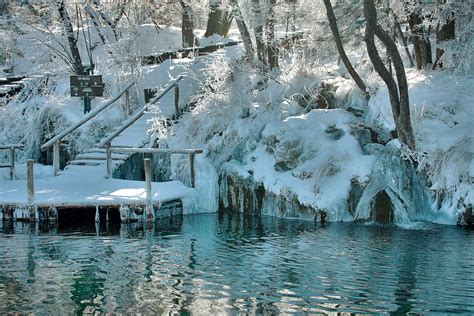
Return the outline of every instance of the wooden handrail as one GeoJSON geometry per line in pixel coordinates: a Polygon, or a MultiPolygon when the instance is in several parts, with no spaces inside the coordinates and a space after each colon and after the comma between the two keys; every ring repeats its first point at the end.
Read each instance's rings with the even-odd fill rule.
{"type": "Polygon", "coordinates": [[[5,145],[0,145],[0,150],[5,150],[16,149],[20,149],[24,148],[24,145],[18,144],[3,144],[5,145]]]}
{"type": "Polygon", "coordinates": [[[104,104],[96,108],[81,120],[54,137],[47,142],[41,146],[41,150],[43,151],[52,146],[56,143],[62,141],[65,136],[66,136],[87,122],[101,112],[107,108],[116,101],[132,87],[136,83],[134,81],[128,85],[118,93],[115,97],[104,104]]]}
{"type": "Polygon", "coordinates": [[[202,154],[204,150],[198,149],[172,149],[150,148],[122,147],[111,147],[109,142],[106,146],[106,150],[107,164],[106,162],[107,170],[107,174],[108,178],[112,178],[112,152],[125,153],[153,153],[176,154],[186,154],[189,156],[190,178],[190,183],[192,188],[196,187],[195,186],[195,154],[202,154]]]}
{"type": "Polygon", "coordinates": [[[198,149],[172,149],[150,148],[145,148],[125,147],[110,147],[111,152],[122,153],[154,153],[175,154],[202,154],[204,150],[198,149]]]}
{"type": "Polygon", "coordinates": [[[8,164],[0,164],[0,168],[10,168],[10,180],[13,180],[15,176],[15,150],[24,148],[24,145],[18,144],[3,144],[5,145],[0,145],[0,150],[6,150],[10,151],[10,163],[8,164]]]}
{"type": "Polygon", "coordinates": [[[130,126],[142,116],[148,110],[149,106],[155,103],[159,100],[170,90],[174,87],[183,79],[183,75],[179,75],[176,79],[168,83],[167,87],[163,90],[156,96],[152,99],[139,111],[134,115],[127,120],[121,127],[116,130],[103,140],[99,145],[99,147],[105,147],[112,142],[113,139],[115,138],[127,128],[130,126]]]}

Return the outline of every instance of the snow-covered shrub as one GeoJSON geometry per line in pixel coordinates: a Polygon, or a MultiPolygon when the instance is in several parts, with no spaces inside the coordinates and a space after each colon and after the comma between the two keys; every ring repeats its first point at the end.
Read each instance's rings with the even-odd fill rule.
{"type": "Polygon", "coordinates": [[[474,204],[474,137],[465,137],[462,140],[448,148],[446,151],[438,150],[429,157],[430,162],[427,164],[426,171],[432,185],[431,189],[435,192],[435,198],[434,209],[441,211],[458,219],[466,209],[474,204]]]}

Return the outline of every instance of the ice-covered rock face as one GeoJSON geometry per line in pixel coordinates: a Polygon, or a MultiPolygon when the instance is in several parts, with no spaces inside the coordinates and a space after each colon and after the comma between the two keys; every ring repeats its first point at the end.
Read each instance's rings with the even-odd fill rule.
{"type": "Polygon", "coordinates": [[[266,125],[260,141],[244,160],[247,165],[246,169],[252,170],[254,179],[263,183],[266,190],[275,194],[280,195],[286,192],[292,192],[302,205],[326,212],[329,220],[350,220],[353,216],[348,212],[347,203],[352,181],[365,182],[370,171],[375,156],[364,155],[357,139],[351,132],[351,126],[359,120],[349,112],[342,110],[314,110],[306,114],[289,117],[282,121],[277,120],[266,125]]]}

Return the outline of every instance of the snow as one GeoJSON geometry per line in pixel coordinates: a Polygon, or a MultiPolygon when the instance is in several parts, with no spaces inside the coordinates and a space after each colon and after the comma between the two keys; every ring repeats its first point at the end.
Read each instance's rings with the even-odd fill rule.
{"type": "Polygon", "coordinates": [[[136,41],[140,44],[138,49],[141,55],[144,56],[157,55],[164,52],[174,51],[179,49],[182,47],[181,36],[181,28],[175,27],[163,27],[159,30],[152,24],[144,24],[139,27],[138,34],[136,41]]]}
{"type": "MultiPolygon", "coordinates": [[[[34,204],[41,205],[67,206],[94,205],[146,204],[146,196],[145,183],[141,181],[133,181],[114,179],[105,179],[103,175],[98,177],[77,176],[75,177],[60,175],[61,176],[35,179],[35,197],[34,204]]],[[[152,183],[152,201],[162,203],[178,199],[183,200],[183,209],[193,209],[193,190],[185,186],[180,181],[173,181],[161,183],[152,183]]],[[[26,180],[15,180],[13,181],[2,181],[0,189],[0,200],[2,204],[19,204],[28,205],[26,180]]]]}
{"type": "Polygon", "coordinates": [[[248,168],[252,170],[255,180],[263,183],[266,189],[276,194],[289,190],[296,193],[301,204],[328,211],[329,220],[350,220],[344,200],[347,201],[352,178],[361,182],[365,181],[370,173],[374,157],[363,154],[355,137],[350,134],[350,125],[357,120],[352,114],[342,110],[313,110],[307,114],[290,117],[282,121],[278,121],[267,124],[262,134],[263,140],[253,152],[249,153],[245,162],[248,168]],[[341,130],[342,136],[336,140],[331,139],[327,132],[328,128],[336,128],[341,130]],[[287,166],[291,170],[283,171],[276,171],[275,167],[278,161],[291,165],[287,166]]]}

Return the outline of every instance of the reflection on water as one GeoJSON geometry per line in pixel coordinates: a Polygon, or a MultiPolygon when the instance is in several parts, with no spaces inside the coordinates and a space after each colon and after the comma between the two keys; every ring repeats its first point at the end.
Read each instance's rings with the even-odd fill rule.
{"type": "Polygon", "coordinates": [[[128,313],[167,313],[171,312],[230,313],[242,311],[251,313],[346,312],[350,313],[391,311],[397,313],[457,312],[474,313],[474,231],[458,227],[430,226],[409,230],[386,226],[335,223],[326,225],[264,217],[213,214],[163,219],[153,224],[104,225],[69,228],[42,224],[0,223],[0,314],[33,312],[54,314],[107,312],[128,313]]]}

